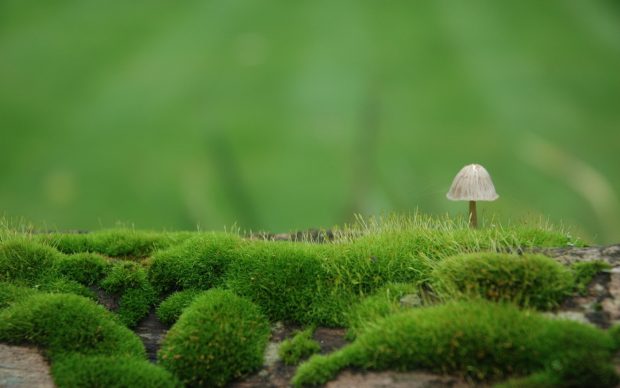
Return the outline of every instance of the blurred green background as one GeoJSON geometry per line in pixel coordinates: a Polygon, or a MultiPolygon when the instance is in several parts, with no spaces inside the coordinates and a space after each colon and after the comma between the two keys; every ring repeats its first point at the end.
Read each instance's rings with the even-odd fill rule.
{"type": "Polygon", "coordinates": [[[0,0],[0,213],[63,229],[92,229],[127,221],[139,228],[218,229],[235,223],[245,229],[280,231],[326,226],[349,221],[353,213],[371,214],[418,209],[430,214],[464,214],[468,205],[448,201],[445,196],[455,174],[467,163],[482,163],[492,175],[500,200],[479,205],[484,217],[504,220],[542,216],[577,227],[579,233],[595,242],[619,242],[620,238],[620,2],[611,0],[491,1],[283,1],[247,0],[179,1],[0,0]]]}

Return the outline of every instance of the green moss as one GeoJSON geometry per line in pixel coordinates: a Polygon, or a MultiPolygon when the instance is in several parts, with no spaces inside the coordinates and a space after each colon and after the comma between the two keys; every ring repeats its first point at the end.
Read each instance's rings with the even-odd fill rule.
{"type": "Polygon", "coordinates": [[[179,291],[172,294],[159,305],[156,311],[158,317],[161,322],[167,325],[171,325],[175,323],[183,312],[203,290],[185,290],[183,291],[179,291]]]}
{"type": "Polygon", "coordinates": [[[129,357],[87,356],[73,354],[59,360],[52,365],[51,372],[55,383],[59,388],[68,387],[87,387],[114,388],[137,387],[170,388],[181,387],[180,382],[169,372],[146,361],[129,357]]]}
{"type": "Polygon", "coordinates": [[[92,253],[76,253],[78,254],[64,255],[55,261],[56,271],[61,275],[67,278],[78,282],[86,286],[91,286],[97,284],[105,275],[112,265],[110,261],[101,255],[92,253]]]}
{"type": "Polygon", "coordinates": [[[443,296],[449,298],[463,294],[469,296],[478,296],[496,301],[510,301],[526,307],[531,307],[544,310],[553,308],[572,292],[573,286],[573,278],[571,272],[563,266],[553,260],[541,255],[518,255],[491,253],[475,253],[464,255],[459,255],[447,258],[438,263],[432,274],[434,287],[443,296]]]}
{"type": "Polygon", "coordinates": [[[614,325],[608,329],[608,331],[614,342],[616,351],[620,350],[620,324],[616,324],[614,325]]]}
{"type": "Polygon", "coordinates": [[[230,265],[226,285],[236,293],[249,299],[260,306],[271,320],[293,321],[310,324],[315,322],[331,325],[337,325],[343,321],[343,313],[352,299],[351,292],[341,293],[334,286],[335,279],[329,279],[323,264],[331,258],[326,254],[320,254],[331,248],[302,243],[281,242],[277,244],[270,242],[259,241],[247,245],[238,252],[238,258],[230,265]]]}
{"type": "Polygon", "coordinates": [[[50,271],[53,267],[56,260],[60,257],[60,253],[54,248],[25,239],[16,239],[0,244],[0,281],[21,281],[30,284],[35,284],[42,276],[48,276],[50,271]]]}
{"type": "Polygon", "coordinates": [[[409,294],[418,295],[418,287],[412,284],[398,283],[389,283],[382,287],[372,295],[353,305],[347,313],[347,339],[353,339],[367,328],[386,316],[399,312],[406,308],[401,306],[400,299],[405,295],[409,294]]]}
{"type": "Polygon", "coordinates": [[[279,356],[286,365],[297,365],[301,360],[310,356],[315,353],[318,353],[321,349],[319,343],[315,340],[312,337],[314,331],[314,327],[308,327],[310,328],[297,332],[293,338],[285,340],[280,346],[278,352],[279,356]]]}
{"type": "Polygon", "coordinates": [[[606,262],[596,260],[598,261],[576,262],[571,265],[570,268],[573,272],[574,276],[574,291],[579,294],[584,295],[587,293],[587,287],[595,275],[604,270],[611,268],[611,266],[606,262]]]}
{"type": "Polygon", "coordinates": [[[113,229],[81,234],[45,234],[34,236],[36,240],[44,242],[56,247],[59,251],[69,254],[85,252],[90,252],[99,253],[110,257],[129,258],[143,258],[148,256],[158,249],[164,249],[170,247],[179,243],[190,237],[193,233],[185,232],[163,233],[158,232],[142,231],[120,228],[122,229],[113,229]]]}
{"type": "Polygon", "coordinates": [[[106,292],[120,296],[119,308],[116,312],[123,323],[130,327],[134,326],[138,323],[140,319],[147,315],[156,299],[156,293],[147,278],[146,270],[137,263],[129,261],[117,261],[113,266],[101,283],[101,286],[106,292]]]}
{"type": "Polygon", "coordinates": [[[83,354],[124,355],[145,358],[144,348],[139,338],[130,331],[116,323],[111,314],[102,307],[85,298],[69,294],[38,294],[21,300],[0,312],[0,342],[15,344],[30,343],[45,348],[47,353],[53,360],[58,356],[71,352],[77,352],[83,354]]]}
{"type": "Polygon", "coordinates": [[[0,282],[0,309],[6,308],[12,304],[37,293],[37,291],[31,288],[25,286],[21,286],[6,282],[0,282]]]}
{"type": "Polygon", "coordinates": [[[168,333],[158,354],[159,362],[187,385],[194,386],[223,386],[231,380],[260,367],[270,331],[268,322],[258,308],[250,302],[228,291],[213,289],[198,297],[194,301],[183,313],[177,322],[168,333]]]}
{"type": "Polygon", "coordinates": [[[315,356],[299,367],[293,381],[295,386],[326,383],[338,370],[348,366],[379,370],[390,369],[404,370],[423,369],[441,373],[458,373],[477,380],[497,380],[512,376],[522,376],[542,371],[552,373],[567,386],[576,382],[591,381],[602,387],[615,383],[617,377],[609,365],[614,344],[606,332],[574,322],[561,320],[550,320],[530,311],[522,311],[512,305],[478,301],[468,301],[410,310],[387,317],[363,333],[351,344],[327,356],[315,356]]]}
{"type": "Polygon", "coordinates": [[[43,292],[56,294],[63,293],[69,293],[86,297],[93,300],[97,300],[95,293],[91,290],[78,282],[68,279],[51,275],[50,277],[42,279],[40,283],[36,285],[36,289],[43,292]]]}
{"type": "Polygon", "coordinates": [[[151,260],[149,272],[149,279],[159,293],[164,294],[183,289],[200,289],[204,290],[221,285],[223,278],[231,262],[235,260],[237,253],[236,248],[243,242],[239,236],[219,233],[210,233],[195,237],[178,246],[156,253],[151,260]]]}

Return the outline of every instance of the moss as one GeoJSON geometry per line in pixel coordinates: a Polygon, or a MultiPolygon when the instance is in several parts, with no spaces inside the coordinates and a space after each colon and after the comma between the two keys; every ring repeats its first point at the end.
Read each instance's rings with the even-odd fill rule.
{"type": "Polygon", "coordinates": [[[510,301],[525,307],[531,307],[543,310],[551,309],[556,306],[573,291],[573,278],[571,272],[563,266],[553,260],[541,255],[518,255],[491,253],[474,253],[465,255],[459,255],[447,258],[438,263],[432,274],[433,282],[436,290],[445,297],[449,298],[463,294],[469,296],[478,296],[496,301],[510,301]]]}
{"type": "Polygon", "coordinates": [[[231,262],[235,260],[237,253],[236,248],[243,242],[238,236],[219,233],[210,233],[194,237],[178,246],[156,253],[151,260],[149,271],[149,279],[159,293],[164,294],[184,289],[200,289],[204,290],[222,285],[223,277],[231,262]]]}
{"type": "Polygon", "coordinates": [[[278,352],[279,356],[286,365],[297,365],[302,360],[321,350],[321,348],[318,342],[312,338],[314,327],[308,327],[310,328],[297,332],[293,338],[285,340],[280,346],[278,352]]]}
{"type": "Polygon", "coordinates": [[[0,309],[6,308],[12,304],[37,293],[37,291],[31,288],[25,286],[21,286],[6,282],[0,282],[0,309]]]}
{"type": "Polygon", "coordinates": [[[231,380],[260,367],[270,331],[267,320],[257,307],[250,302],[233,294],[229,291],[213,289],[198,297],[194,301],[184,312],[165,338],[158,356],[160,364],[176,375],[184,384],[192,386],[223,386],[231,380]]]}
{"type": "Polygon", "coordinates": [[[346,315],[347,321],[347,339],[353,339],[367,328],[386,316],[399,312],[405,309],[406,307],[401,306],[400,300],[404,295],[411,294],[418,295],[418,287],[412,284],[400,283],[389,283],[382,287],[373,294],[352,306],[346,315]]]}
{"type": "Polygon", "coordinates": [[[34,237],[37,241],[42,241],[55,247],[61,252],[69,254],[85,252],[99,253],[110,257],[125,258],[142,258],[147,257],[157,250],[167,248],[177,244],[192,236],[192,233],[186,232],[163,233],[119,228],[81,234],[48,234],[38,235],[34,237]]]}
{"type": "Polygon", "coordinates": [[[63,358],[52,365],[51,371],[55,383],[59,388],[68,387],[97,387],[104,388],[141,387],[168,388],[181,387],[180,382],[169,372],[146,361],[129,357],[87,356],[75,354],[63,358]]]}
{"type": "Polygon", "coordinates": [[[37,294],[21,300],[0,312],[0,342],[15,344],[30,343],[45,348],[48,355],[52,360],[69,352],[77,352],[83,354],[122,355],[145,358],[144,348],[139,338],[130,331],[116,323],[111,314],[102,307],[85,298],[69,294],[37,294]]]}
{"type": "Polygon", "coordinates": [[[42,279],[40,283],[35,286],[37,290],[48,293],[69,293],[86,297],[93,300],[97,300],[95,293],[90,289],[75,281],[68,279],[51,275],[50,277],[42,279]]]}
{"type": "Polygon", "coordinates": [[[271,242],[260,241],[244,247],[230,267],[226,285],[239,295],[246,297],[261,307],[271,320],[293,321],[308,324],[315,323],[331,325],[337,325],[343,322],[343,313],[352,299],[345,299],[349,294],[340,293],[334,287],[333,280],[328,278],[328,274],[323,265],[329,256],[320,254],[321,250],[330,248],[301,243],[282,242],[276,245],[271,242]]]}
{"type": "Polygon", "coordinates": [[[101,281],[112,265],[110,261],[101,255],[92,253],[77,253],[77,254],[61,256],[55,263],[57,273],[67,278],[78,282],[86,286],[91,286],[96,284],[101,281]]]}
{"type": "Polygon", "coordinates": [[[41,277],[49,275],[50,268],[53,268],[55,261],[60,257],[60,253],[54,248],[25,239],[16,239],[0,244],[0,281],[21,281],[30,284],[36,283],[41,277]]]}
{"type": "Polygon", "coordinates": [[[101,283],[101,286],[106,292],[120,296],[119,307],[116,312],[123,323],[130,327],[134,326],[138,323],[140,319],[147,315],[156,299],[156,293],[148,280],[146,271],[139,264],[129,261],[118,261],[113,266],[101,283]]]}
{"type": "Polygon", "coordinates": [[[175,323],[183,312],[203,290],[185,290],[183,291],[179,291],[172,294],[159,305],[156,311],[158,317],[161,322],[167,325],[171,325],[175,323]]]}
{"type": "Polygon", "coordinates": [[[611,268],[611,266],[606,262],[596,260],[598,261],[578,262],[573,263],[570,267],[574,275],[574,292],[582,295],[586,294],[589,283],[591,282],[595,275],[604,270],[611,268]]]}
{"type": "Polygon", "coordinates": [[[589,381],[600,383],[601,388],[615,382],[618,378],[609,367],[614,343],[605,332],[576,322],[547,319],[540,315],[529,311],[522,311],[512,305],[481,301],[453,302],[442,305],[409,310],[388,317],[363,333],[351,344],[327,356],[315,356],[299,367],[293,381],[295,386],[326,383],[338,370],[348,366],[379,370],[390,369],[404,370],[423,369],[441,373],[458,373],[476,380],[498,380],[513,376],[523,376],[543,371],[551,373],[568,386],[577,382],[589,381]]]}
{"type": "Polygon", "coordinates": [[[620,324],[616,324],[611,327],[608,330],[609,333],[614,342],[616,352],[620,350],[620,324]]]}

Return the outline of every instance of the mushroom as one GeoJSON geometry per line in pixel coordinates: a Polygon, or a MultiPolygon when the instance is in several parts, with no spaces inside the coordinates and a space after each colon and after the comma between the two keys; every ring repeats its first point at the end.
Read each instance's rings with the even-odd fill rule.
{"type": "Polygon", "coordinates": [[[469,223],[471,228],[477,228],[477,224],[476,201],[494,201],[499,197],[495,190],[493,183],[489,174],[485,168],[478,164],[470,164],[461,169],[454,179],[447,196],[448,199],[454,201],[469,201],[469,223]]]}

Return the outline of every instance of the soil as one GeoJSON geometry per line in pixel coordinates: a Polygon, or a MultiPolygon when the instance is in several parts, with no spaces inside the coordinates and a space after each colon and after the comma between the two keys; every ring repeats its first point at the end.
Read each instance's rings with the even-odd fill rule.
{"type": "Polygon", "coordinates": [[[157,362],[157,353],[168,330],[168,327],[159,320],[154,310],[151,310],[147,316],[143,320],[142,319],[134,330],[144,344],[148,358],[152,362],[157,362]]]}

